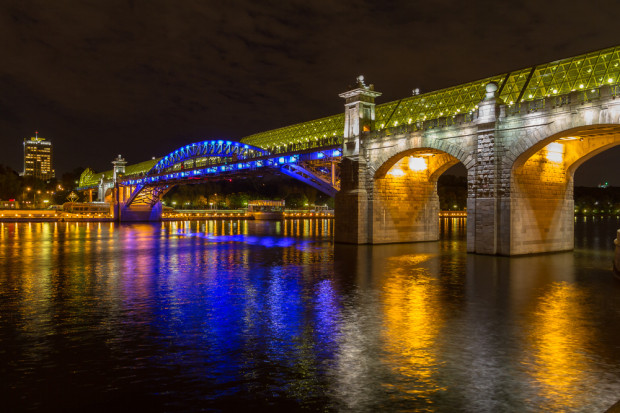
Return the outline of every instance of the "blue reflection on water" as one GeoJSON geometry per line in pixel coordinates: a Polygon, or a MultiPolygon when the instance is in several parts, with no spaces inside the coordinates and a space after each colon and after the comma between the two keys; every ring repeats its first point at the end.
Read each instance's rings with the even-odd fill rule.
{"type": "Polygon", "coordinates": [[[314,242],[309,240],[300,240],[300,238],[275,236],[263,236],[243,235],[239,234],[235,235],[216,235],[200,232],[192,232],[180,230],[174,234],[181,237],[195,237],[205,239],[211,242],[217,243],[236,242],[252,245],[258,245],[269,248],[274,247],[278,247],[285,248],[294,246],[299,249],[305,249],[308,244],[314,242]]]}

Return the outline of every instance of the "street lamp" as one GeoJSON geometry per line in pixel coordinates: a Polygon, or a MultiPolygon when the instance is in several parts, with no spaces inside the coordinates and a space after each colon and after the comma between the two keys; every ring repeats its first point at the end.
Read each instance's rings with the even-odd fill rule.
{"type": "Polygon", "coordinates": [[[24,203],[24,204],[28,203],[27,198],[28,200],[28,195],[26,193],[29,193],[31,189],[30,187],[26,187],[26,192],[25,191],[22,195],[22,200],[24,203]]]}

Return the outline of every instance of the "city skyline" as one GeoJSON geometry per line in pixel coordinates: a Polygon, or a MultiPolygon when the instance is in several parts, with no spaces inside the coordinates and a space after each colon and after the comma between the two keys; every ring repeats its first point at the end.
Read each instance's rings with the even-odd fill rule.
{"type": "MultiPolygon", "coordinates": [[[[270,8],[242,2],[235,8],[215,7],[210,4],[171,6],[165,1],[152,3],[147,14],[142,3],[44,7],[16,4],[0,5],[4,43],[2,52],[12,64],[4,66],[0,74],[4,95],[1,99],[0,134],[6,142],[15,139],[0,158],[0,162],[19,171],[21,137],[38,130],[45,136],[54,136],[56,170],[61,174],[78,166],[89,167],[99,171],[111,169],[111,160],[120,152],[130,164],[161,156],[181,145],[211,138],[239,139],[243,136],[343,112],[343,102],[338,96],[360,73],[384,95],[376,103],[384,103],[409,96],[412,89],[420,88],[423,93],[488,76],[615,45],[618,41],[611,14],[592,10],[576,12],[576,6],[566,5],[561,9],[526,1],[520,10],[495,16],[483,7],[468,8],[458,4],[418,5],[395,2],[376,9],[371,3],[296,3],[270,8]]],[[[609,173],[620,152],[617,147],[602,154],[578,171],[575,183],[594,186],[605,180],[613,186],[620,186],[620,179],[609,173]]]]}

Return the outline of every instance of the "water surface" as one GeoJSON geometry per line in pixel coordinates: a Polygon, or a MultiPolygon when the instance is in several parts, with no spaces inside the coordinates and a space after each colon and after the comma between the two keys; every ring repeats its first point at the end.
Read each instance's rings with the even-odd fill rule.
{"type": "Polygon", "coordinates": [[[34,410],[95,411],[245,411],[260,410],[497,412],[502,411],[603,411],[620,398],[620,283],[612,277],[613,238],[620,225],[617,219],[576,220],[576,251],[516,258],[466,255],[464,219],[443,220],[441,242],[372,246],[333,245],[333,221],[209,221],[122,225],[107,223],[0,223],[0,396],[8,411],[34,410]]]}

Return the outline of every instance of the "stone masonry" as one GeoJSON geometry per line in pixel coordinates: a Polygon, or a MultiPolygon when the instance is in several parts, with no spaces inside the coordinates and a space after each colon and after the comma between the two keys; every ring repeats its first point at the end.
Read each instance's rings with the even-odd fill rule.
{"type": "Polygon", "coordinates": [[[447,168],[459,162],[467,168],[468,184],[467,219],[467,248],[470,253],[515,255],[570,250],[573,246],[574,233],[573,176],[578,166],[593,156],[620,143],[620,100],[617,87],[603,86],[594,93],[574,92],[516,106],[507,105],[496,97],[497,85],[490,83],[487,87],[487,94],[474,113],[393,128],[374,131],[374,99],[379,93],[364,85],[340,95],[346,99],[344,118],[350,120],[346,126],[341,167],[342,188],[336,199],[335,240],[342,243],[369,244],[436,240],[438,236],[438,202],[436,188],[437,179],[447,168]],[[419,163],[424,159],[425,170],[417,170],[414,164],[419,163]],[[358,122],[366,126],[356,126],[350,122],[358,122]]]}

